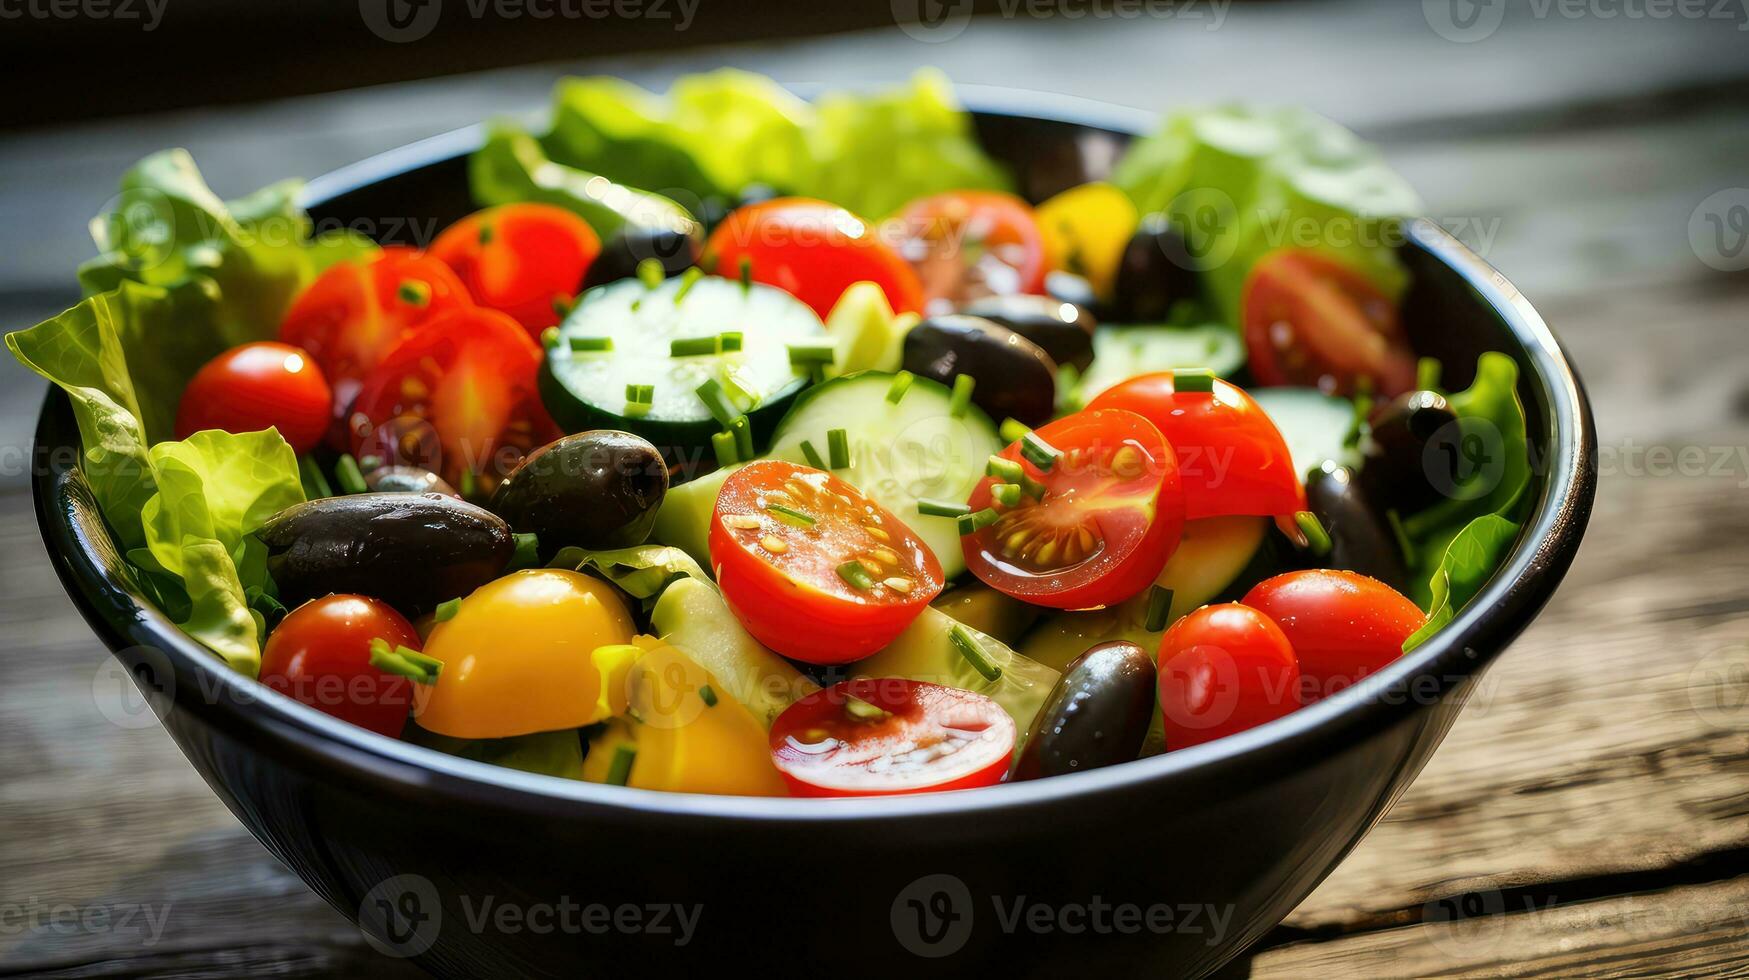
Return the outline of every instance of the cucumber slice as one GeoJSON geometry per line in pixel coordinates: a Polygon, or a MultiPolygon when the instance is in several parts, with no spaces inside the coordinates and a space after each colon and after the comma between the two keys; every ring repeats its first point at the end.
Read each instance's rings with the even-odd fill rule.
{"type": "Polygon", "coordinates": [[[541,395],[554,419],[569,431],[609,427],[635,432],[687,466],[710,452],[710,436],[723,428],[696,390],[707,381],[716,381],[729,396],[735,409],[748,415],[757,439],[765,437],[807,380],[790,365],[788,346],[800,342],[817,342],[825,336],[821,321],[807,306],[781,290],[714,277],[669,279],[652,288],[637,280],[623,280],[590,290],[560,327],[542,362],[541,395]],[[708,340],[727,333],[740,333],[739,350],[683,356],[671,353],[674,341],[708,340]],[[654,386],[648,405],[629,405],[626,388],[633,384],[654,386]],[[611,350],[572,349],[599,344],[611,342],[611,350]]]}
{"type": "Polygon", "coordinates": [[[1359,466],[1360,456],[1358,448],[1346,442],[1354,422],[1354,404],[1346,398],[1330,395],[1310,387],[1277,387],[1252,390],[1250,394],[1275,424],[1286,442],[1297,473],[1302,476],[1331,460],[1340,465],[1359,466]]]}
{"type": "Polygon", "coordinates": [[[1102,392],[1132,377],[1146,373],[1184,368],[1206,368],[1220,377],[1229,377],[1245,363],[1245,351],[1242,341],[1235,331],[1223,325],[1211,323],[1193,326],[1129,326],[1100,328],[1094,335],[1094,360],[1080,383],[1079,404],[1083,405],[1102,392]]]}
{"type": "Polygon", "coordinates": [[[916,532],[936,556],[949,580],[966,570],[957,525],[953,518],[922,516],[916,508],[920,498],[964,501],[983,474],[989,456],[1004,448],[996,427],[983,411],[969,404],[957,418],[952,413],[950,391],[935,381],[916,376],[896,402],[889,400],[897,374],[868,371],[829,380],[804,392],[778,425],[772,441],[771,456],[803,464],[808,461],[801,444],[808,441],[823,459],[828,455],[828,432],[843,428],[848,436],[850,466],[833,471],[874,499],[916,532]]]}
{"type": "Polygon", "coordinates": [[[733,466],[718,469],[696,479],[670,488],[665,495],[651,533],[652,541],[681,549],[707,570],[711,570],[708,546],[708,536],[716,499],[727,476],[740,466],[733,466]]]}
{"type": "Polygon", "coordinates": [[[714,677],[767,728],[790,704],[819,688],[786,660],[764,647],[747,633],[714,586],[689,577],[672,583],[661,595],[651,613],[652,626],[665,641],[683,651],[714,677]]]}

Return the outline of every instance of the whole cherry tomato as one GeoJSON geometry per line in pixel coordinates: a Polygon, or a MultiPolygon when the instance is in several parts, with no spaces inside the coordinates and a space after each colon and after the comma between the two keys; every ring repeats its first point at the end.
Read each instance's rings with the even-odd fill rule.
{"type": "Polygon", "coordinates": [[[373,664],[373,640],[392,653],[398,646],[418,651],[421,639],[411,623],[387,604],[367,596],[342,594],[311,600],[289,613],[271,633],[264,648],[259,679],[268,687],[333,716],[384,735],[398,738],[415,703],[414,681],[399,671],[400,657],[376,658],[390,669],[373,664]]]}
{"type": "Polygon", "coordinates": [[[466,289],[446,264],[407,247],[387,247],[368,260],[339,262],[324,272],[296,298],[280,323],[279,340],[305,349],[321,368],[342,403],[349,401],[357,383],[409,332],[459,307],[472,305],[466,289]]]}
{"type": "Polygon", "coordinates": [[[1304,682],[1303,700],[1311,703],[1384,667],[1401,655],[1404,641],[1426,623],[1426,616],[1418,606],[1383,582],[1357,573],[1330,569],[1309,569],[1281,574],[1255,585],[1241,601],[1273,619],[1293,646],[1304,682]]]}
{"type": "Polygon", "coordinates": [[[1201,607],[1177,621],[1162,637],[1158,660],[1160,701],[1168,749],[1179,749],[1233,734],[1289,714],[1299,706],[1300,673],[1294,649],[1280,627],[1260,611],[1235,603],[1201,607]]]}
{"type": "Polygon", "coordinates": [[[303,349],[276,342],[257,342],[238,346],[215,357],[200,369],[186,387],[179,402],[174,433],[179,440],[205,429],[220,429],[235,433],[252,432],[275,427],[298,454],[308,452],[320,442],[330,423],[332,392],[320,369],[303,349]]]}

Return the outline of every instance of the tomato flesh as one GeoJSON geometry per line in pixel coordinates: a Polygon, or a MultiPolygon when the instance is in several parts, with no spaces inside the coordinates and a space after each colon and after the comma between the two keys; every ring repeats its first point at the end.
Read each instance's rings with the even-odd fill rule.
{"type": "Polygon", "coordinates": [[[881,238],[875,225],[841,207],[817,199],[789,197],[776,199],[736,209],[712,234],[704,251],[714,258],[714,273],[731,279],[740,275],[743,260],[747,261],[753,281],[775,286],[799,298],[824,320],[846,288],[861,280],[877,283],[896,312],[921,312],[922,290],[915,271],[881,238]]]}
{"type": "Polygon", "coordinates": [[[1295,650],[1302,677],[1302,702],[1310,703],[1335,692],[1388,665],[1401,655],[1404,641],[1427,622],[1420,607],[1381,581],[1357,573],[1331,569],[1309,569],[1281,574],[1255,585],[1241,601],[1275,620],[1295,650]]]}
{"type": "Polygon", "coordinates": [[[906,525],[848,483],[822,471],[777,460],[761,460],[736,471],[725,482],[717,498],[709,536],[710,558],[726,602],[753,636],[780,654],[814,664],[836,664],[857,660],[889,644],[941,590],[945,581],[939,561],[906,525]]]}
{"type": "Polygon", "coordinates": [[[775,720],[770,735],[772,759],[795,797],[873,796],[976,788],[999,782],[1009,766],[1018,731],[1011,717],[991,699],[972,692],[897,677],[848,681],[809,695],[790,706],[775,720]]]}
{"type": "Polygon", "coordinates": [[[1284,716],[1299,707],[1300,673],[1295,651],[1280,627],[1263,613],[1236,602],[1202,607],[1180,619],[1163,635],[1158,655],[1159,693],[1167,749],[1173,750],[1211,741],[1284,716]]]}
{"type": "Polygon", "coordinates": [[[1332,393],[1351,394],[1364,379],[1369,379],[1374,390],[1389,398],[1413,388],[1417,366],[1399,321],[1396,305],[1360,273],[1321,254],[1286,248],[1264,256],[1253,267],[1244,286],[1241,308],[1251,370],[1262,385],[1311,385],[1332,393]]]}
{"type": "Polygon", "coordinates": [[[415,628],[399,613],[379,600],[359,595],[337,594],[310,601],[289,613],[271,633],[263,650],[259,680],[270,688],[335,717],[390,737],[399,737],[416,699],[412,680],[382,670],[370,664],[372,640],[381,639],[392,648],[402,645],[418,651],[422,642],[415,628]]]}
{"type": "Polygon", "coordinates": [[[899,219],[907,234],[899,253],[915,268],[922,285],[925,310],[931,314],[948,312],[975,299],[998,294],[1027,293],[1042,294],[1048,265],[1044,239],[1031,207],[1015,195],[988,191],[953,191],[920,199],[905,207],[899,219]]]}
{"type": "Polygon", "coordinates": [[[276,342],[258,342],[238,346],[214,358],[201,368],[187,386],[179,402],[175,426],[176,439],[184,439],[198,431],[214,428],[240,434],[275,427],[298,454],[308,452],[320,442],[330,423],[332,392],[320,370],[303,349],[276,342]]]}
{"type": "Polygon", "coordinates": [[[537,341],[542,330],[561,321],[561,311],[574,299],[589,267],[601,250],[600,239],[586,221],[568,210],[536,202],[491,207],[469,216],[444,231],[431,246],[430,254],[453,269],[477,304],[504,312],[524,326],[537,341]]]}
{"type": "Polygon", "coordinates": [[[1066,609],[1092,608],[1119,602],[1145,590],[1161,571],[1181,540],[1185,512],[1177,461],[1172,447],[1149,420],[1130,411],[1109,409],[1072,414],[1038,429],[1033,435],[1063,454],[1047,472],[1027,459],[1019,441],[1001,451],[999,458],[1019,464],[1027,479],[1042,488],[1042,495],[1023,493],[1013,506],[996,501],[996,487],[1006,482],[1001,477],[987,476],[976,485],[968,502],[974,513],[990,508],[1000,515],[994,522],[962,538],[962,549],[972,573],[995,589],[1030,603],[1066,609]]]}
{"type": "Polygon", "coordinates": [[[1283,436],[1262,408],[1243,389],[1216,378],[1209,392],[1177,391],[1173,373],[1159,372],[1134,377],[1094,397],[1088,409],[1123,409],[1139,413],[1160,429],[1177,454],[1183,487],[1186,519],[1234,515],[1279,516],[1294,514],[1306,509],[1305,491],[1283,436]]]}
{"type": "Polygon", "coordinates": [[[339,262],[310,284],[294,301],[280,324],[279,340],[308,350],[342,400],[348,400],[356,385],[409,332],[462,306],[471,305],[466,289],[445,263],[406,247],[388,247],[366,262],[339,262]]]}

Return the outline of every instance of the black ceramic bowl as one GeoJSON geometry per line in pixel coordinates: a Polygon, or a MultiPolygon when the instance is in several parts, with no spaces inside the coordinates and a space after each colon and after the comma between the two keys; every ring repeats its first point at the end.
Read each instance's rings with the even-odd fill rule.
{"type": "MultiPolygon", "coordinates": [[[[1504,567],[1449,628],[1363,685],[1236,737],[1090,773],[961,793],[829,802],[662,794],[534,776],[454,758],[354,728],[237,677],[127,588],[115,549],[77,471],[51,467],[36,477],[35,494],[44,540],[67,590],[98,634],[131,670],[182,750],[238,818],[311,887],[390,950],[444,976],[585,975],[739,962],[757,974],[910,975],[999,966],[1025,974],[1139,968],[1174,976],[1209,973],[1273,927],[1337,865],[1416,775],[1453,721],[1484,667],[1524,628],[1553,592],[1578,547],[1595,490],[1594,430],[1582,386],[1555,337],[1508,281],[1428,222],[1415,222],[1401,255],[1415,277],[1403,314],[1423,352],[1443,357],[1452,387],[1463,385],[1479,351],[1502,350],[1519,361],[1533,453],[1532,516],[1504,567]]],[[[970,90],[982,142],[1015,170],[1033,200],[1103,172],[1148,117],[1063,98],[970,90]]],[[[469,211],[463,158],[479,134],[466,130],[387,153],[311,182],[307,202],[318,219],[451,221],[469,211]]],[[[79,438],[67,399],[51,391],[38,426],[39,459],[64,460],[79,438]]]]}

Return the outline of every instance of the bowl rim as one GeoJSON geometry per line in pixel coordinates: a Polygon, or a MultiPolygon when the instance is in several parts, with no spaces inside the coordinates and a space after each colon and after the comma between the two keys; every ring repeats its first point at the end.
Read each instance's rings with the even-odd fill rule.
{"type": "MultiPolygon", "coordinates": [[[[1512,552],[1469,605],[1426,643],[1359,683],[1272,722],[1216,741],[1119,765],[1051,779],[1002,784],[975,792],[928,793],[894,797],[812,800],[672,793],[567,780],[466,760],[350,725],[236,674],[108,572],[69,513],[67,484],[80,478],[59,467],[36,467],[32,480],[39,529],[65,589],[93,629],[120,659],[155,650],[171,668],[178,695],[198,684],[205,697],[153,707],[192,714],[207,724],[250,736],[257,752],[269,745],[334,774],[374,783],[388,780],[410,794],[542,813],[556,818],[606,812],[644,818],[701,816],[773,823],[934,818],[1064,802],[1130,790],[1140,784],[1204,779],[1221,770],[1274,770],[1327,757],[1329,749],[1397,724],[1456,693],[1521,631],[1553,594],[1578,548],[1596,491],[1595,429],[1583,384],[1556,336],[1510,281],[1429,219],[1408,221],[1405,237],[1457,273],[1502,320],[1528,353],[1526,377],[1541,387],[1546,404],[1547,476],[1512,552]]],[[[1017,117],[1089,127],[1129,137],[1148,130],[1158,118],[1154,113],[1056,94],[964,84],[955,88],[967,109],[979,115],[1017,117]]],[[[301,203],[318,204],[366,185],[467,152],[481,142],[484,125],[473,125],[385,151],[307,181],[301,203]]],[[[38,454],[69,424],[70,402],[51,385],[35,429],[38,454]]]]}

